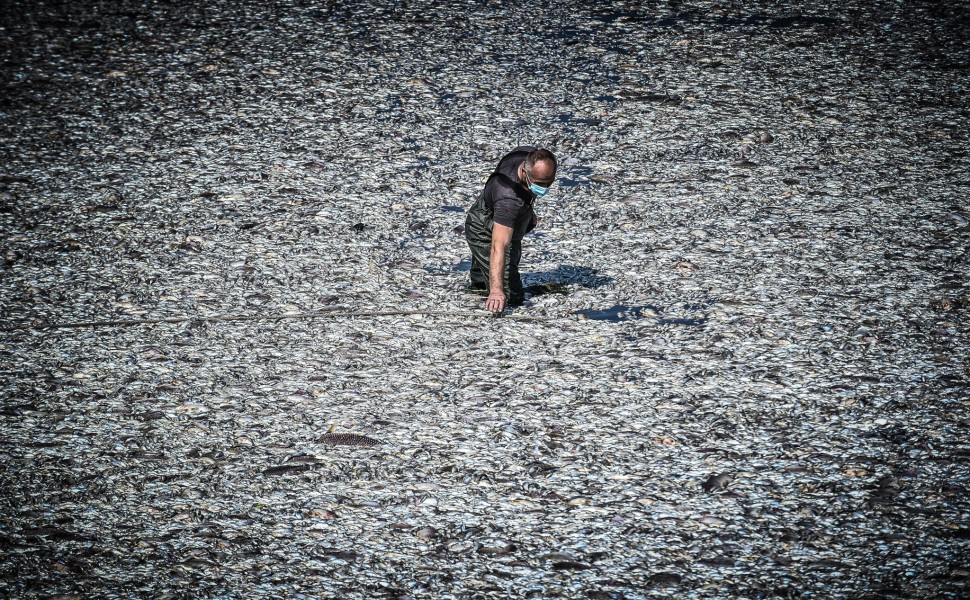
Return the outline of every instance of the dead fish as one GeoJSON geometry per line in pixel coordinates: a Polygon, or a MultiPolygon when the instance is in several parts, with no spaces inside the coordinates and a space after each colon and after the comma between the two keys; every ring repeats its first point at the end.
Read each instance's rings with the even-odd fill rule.
{"type": "Polygon", "coordinates": [[[774,141],[774,136],[770,132],[762,131],[756,134],[755,138],[758,142],[763,144],[770,143],[774,141]]]}
{"type": "Polygon", "coordinates": [[[340,433],[326,432],[316,442],[328,445],[341,445],[361,447],[369,447],[378,445],[382,443],[381,441],[367,436],[353,433],[340,433]]]}
{"type": "Polygon", "coordinates": [[[594,568],[589,564],[577,561],[566,560],[564,561],[559,561],[555,562],[550,566],[554,570],[584,570],[594,568]]]}
{"type": "Polygon", "coordinates": [[[565,552],[552,552],[547,554],[542,555],[540,558],[544,560],[556,562],[568,561],[575,562],[581,562],[580,559],[573,555],[565,552]]]}
{"type": "Polygon", "coordinates": [[[262,474],[268,476],[285,475],[283,474],[297,473],[309,470],[312,466],[310,464],[303,463],[299,464],[286,464],[267,468],[262,471],[262,474]]]}
{"type": "Polygon", "coordinates": [[[501,542],[493,545],[482,546],[477,549],[477,552],[484,555],[497,556],[505,555],[515,551],[518,548],[513,544],[505,542],[501,542]]]}
{"type": "Polygon", "coordinates": [[[701,486],[704,491],[710,492],[716,489],[724,489],[732,481],[733,477],[732,475],[725,473],[723,474],[711,475],[701,486]]]}
{"type": "Polygon", "coordinates": [[[698,519],[699,522],[706,525],[718,527],[724,527],[727,523],[724,519],[711,515],[705,515],[698,519]]]}
{"type": "Polygon", "coordinates": [[[683,578],[680,574],[672,572],[658,572],[647,577],[647,580],[650,585],[660,586],[671,585],[676,585],[680,583],[683,578]]]}
{"type": "Polygon", "coordinates": [[[328,547],[319,549],[316,551],[327,556],[350,562],[355,561],[359,556],[359,554],[353,551],[337,548],[328,547]]]}

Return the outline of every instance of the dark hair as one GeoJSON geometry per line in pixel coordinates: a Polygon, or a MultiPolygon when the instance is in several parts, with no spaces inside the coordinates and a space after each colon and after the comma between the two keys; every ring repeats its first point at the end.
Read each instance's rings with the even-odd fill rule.
{"type": "Polygon", "coordinates": [[[551,161],[554,167],[554,170],[558,171],[558,163],[556,158],[553,153],[546,149],[537,149],[528,154],[525,161],[525,166],[526,170],[531,172],[532,169],[537,162],[544,161],[551,161]]]}

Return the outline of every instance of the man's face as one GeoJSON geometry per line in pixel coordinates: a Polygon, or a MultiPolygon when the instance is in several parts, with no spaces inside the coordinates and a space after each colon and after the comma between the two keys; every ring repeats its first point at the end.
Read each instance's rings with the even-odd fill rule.
{"type": "Polygon", "coordinates": [[[543,188],[549,188],[555,180],[556,171],[552,163],[547,161],[539,161],[533,165],[531,170],[525,168],[525,162],[522,166],[524,177],[525,186],[528,187],[533,183],[543,188]]]}

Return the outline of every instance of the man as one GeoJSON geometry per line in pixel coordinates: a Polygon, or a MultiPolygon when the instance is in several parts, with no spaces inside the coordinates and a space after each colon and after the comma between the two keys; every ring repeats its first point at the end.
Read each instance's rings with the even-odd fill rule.
{"type": "Polygon", "coordinates": [[[518,267],[521,257],[521,241],[524,235],[536,227],[537,221],[533,208],[534,200],[545,195],[556,178],[557,160],[550,151],[527,146],[515,148],[501,159],[494,173],[488,178],[483,191],[468,212],[465,224],[465,235],[472,253],[471,282],[472,288],[488,290],[485,310],[501,313],[507,306],[519,306],[525,299],[518,267]]]}

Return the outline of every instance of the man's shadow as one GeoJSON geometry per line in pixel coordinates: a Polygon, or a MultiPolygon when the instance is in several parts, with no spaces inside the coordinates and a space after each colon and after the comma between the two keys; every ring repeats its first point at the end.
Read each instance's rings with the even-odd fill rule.
{"type": "Polygon", "coordinates": [[[564,295],[569,293],[569,286],[576,285],[587,288],[596,288],[614,283],[613,278],[597,275],[598,271],[592,268],[570,265],[560,265],[556,270],[536,273],[521,274],[524,290],[534,296],[548,294],[560,294],[564,295]]]}

